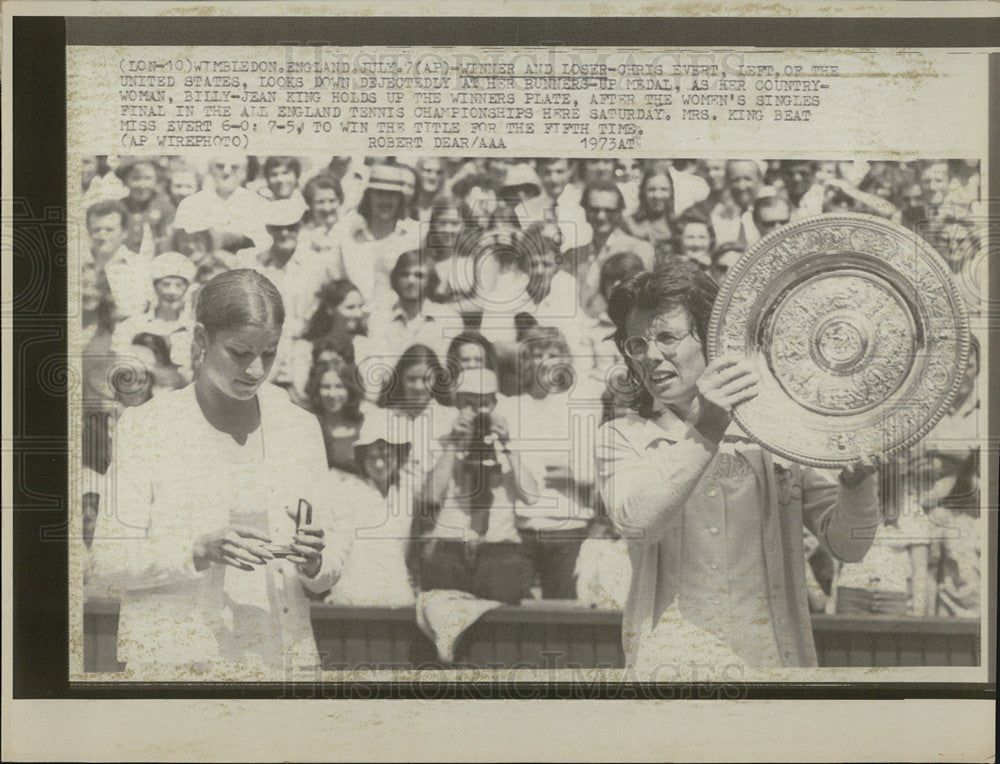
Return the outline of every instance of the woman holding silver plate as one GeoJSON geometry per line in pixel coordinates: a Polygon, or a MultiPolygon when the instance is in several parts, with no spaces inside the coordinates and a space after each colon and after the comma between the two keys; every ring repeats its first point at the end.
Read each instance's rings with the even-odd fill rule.
{"type": "Polygon", "coordinates": [[[846,561],[861,559],[868,550],[879,515],[872,467],[860,464],[836,474],[782,460],[755,443],[731,421],[733,408],[759,394],[759,378],[753,359],[725,354],[709,363],[706,353],[708,324],[718,288],[710,277],[690,263],[678,263],[632,277],[612,292],[608,312],[616,328],[614,339],[625,360],[635,389],[634,412],[605,424],[598,433],[597,455],[600,491],[611,517],[629,544],[633,575],[623,623],[623,641],[628,665],[663,680],[657,669],[692,665],[717,669],[816,665],[807,598],[802,526],[807,525],[833,555],[846,561]]]}

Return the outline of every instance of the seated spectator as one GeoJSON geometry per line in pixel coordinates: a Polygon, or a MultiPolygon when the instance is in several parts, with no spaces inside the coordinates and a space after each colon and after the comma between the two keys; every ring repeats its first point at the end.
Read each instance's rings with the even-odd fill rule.
{"type": "MultiPolygon", "coordinates": [[[[379,409],[387,410],[390,430],[394,436],[412,444],[408,465],[418,481],[422,480],[424,472],[431,464],[430,452],[450,424],[451,415],[440,399],[447,393],[445,385],[447,377],[434,351],[427,346],[416,344],[407,349],[394,365],[370,365],[366,373],[377,378],[376,383],[382,392],[377,402],[377,409],[369,406],[363,409],[366,418],[386,414],[379,409]]],[[[373,384],[365,380],[364,385],[373,384]]]]}
{"type": "Polygon", "coordinates": [[[350,477],[338,487],[344,506],[350,509],[353,528],[351,546],[339,580],[329,594],[326,601],[333,604],[375,607],[402,607],[414,604],[414,591],[406,560],[413,516],[412,493],[406,490],[406,481],[400,479],[410,447],[409,443],[398,439],[388,426],[386,416],[374,416],[365,421],[354,447],[358,477],[350,477]]]}
{"type": "Polygon", "coordinates": [[[175,213],[175,207],[166,194],[160,190],[159,170],[153,159],[135,158],[127,163],[120,164],[117,171],[125,186],[127,192],[121,200],[128,212],[124,243],[130,250],[149,258],[166,250],[169,245],[175,213]]]}
{"type": "Polygon", "coordinates": [[[422,157],[417,162],[416,168],[418,181],[413,200],[411,213],[414,218],[426,224],[430,221],[436,203],[444,188],[445,182],[445,169],[441,157],[422,157]]]}
{"type": "Polygon", "coordinates": [[[441,440],[442,450],[424,479],[414,519],[414,534],[418,540],[414,555],[421,590],[460,590],[482,598],[517,605],[529,584],[529,574],[525,560],[520,551],[520,537],[515,526],[515,508],[518,503],[532,503],[536,488],[508,447],[510,437],[506,421],[493,411],[496,405],[496,379],[492,372],[482,369],[465,373],[455,393],[457,415],[451,425],[451,432],[441,440]]]}
{"type": "Polygon", "coordinates": [[[638,197],[638,208],[635,214],[623,218],[624,229],[632,236],[648,242],[653,246],[656,263],[664,260],[673,255],[676,220],[676,213],[674,203],[673,182],[669,171],[653,171],[644,174],[640,183],[638,197]]]}
{"type": "Polygon", "coordinates": [[[578,304],[592,317],[597,315],[605,308],[597,291],[601,265],[612,255],[621,252],[630,252],[638,256],[646,268],[652,268],[654,263],[653,246],[649,243],[626,234],[620,227],[625,202],[620,189],[612,182],[603,182],[588,185],[582,194],[581,201],[587,220],[593,230],[593,237],[589,244],[566,252],[563,266],[577,281],[578,304]]]}
{"type": "Polygon", "coordinates": [[[142,405],[155,396],[184,386],[185,382],[169,358],[169,349],[166,341],[163,337],[149,333],[140,333],[134,337],[133,341],[126,351],[118,355],[114,366],[110,372],[109,377],[116,394],[119,412],[125,408],[142,405]]]}
{"type": "Polygon", "coordinates": [[[113,170],[108,155],[92,155],[81,158],[81,188],[83,195],[83,202],[87,207],[98,202],[120,200],[126,193],[125,186],[113,170]]]}
{"type": "Polygon", "coordinates": [[[293,156],[268,156],[264,163],[262,172],[265,185],[257,191],[261,196],[271,201],[287,199],[301,206],[303,213],[307,207],[299,186],[302,169],[299,159],[293,156]]]}
{"type": "Polygon", "coordinates": [[[452,338],[446,354],[446,369],[449,379],[457,380],[463,371],[485,368],[496,373],[497,367],[496,355],[491,343],[481,333],[470,331],[465,331],[452,338]]]}
{"type": "Polygon", "coordinates": [[[426,345],[441,357],[446,349],[446,333],[449,326],[460,326],[460,318],[447,306],[431,302],[428,297],[437,291],[437,273],[424,259],[419,249],[400,254],[389,277],[395,301],[373,310],[369,320],[369,336],[358,341],[356,348],[359,368],[362,378],[366,380],[365,395],[368,400],[377,399],[380,390],[368,385],[375,380],[365,371],[371,363],[392,363],[409,347],[416,344],[426,345]]]}
{"type": "Polygon", "coordinates": [[[300,237],[303,249],[311,254],[313,259],[320,263],[330,279],[343,278],[343,268],[341,242],[345,231],[340,213],[344,195],[338,179],[326,174],[319,174],[306,183],[302,193],[308,208],[307,221],[300,237]]]}
{"type": "Polygon", "coordinates": [[[346,229],[341,245],[344,276],[356,284],[366,300],[376,305],[387,299],[390,292],[389,275],[399,255],[403,252],[419,248],[420,241],[419,226],[412,224],[407,215],[404,193],[408,171],[395,166],[377,165],[372,169],[369,183],[354,215],[345,223],[346,229]]]}
{"type": "Polygon", "coordinates": [[[314,362],[305,390],[305,398],[311,411],[318,417],[323,433],[329,468],[353,473],[355,468],[354,449],[362,419],[359,409],[360,395],[357,385],[356,370],[338,355],[314,362]]]}
{"type": "Polygon", "coordinates": [[[91,242],[89,263],[106,279],[114,302],[116,319],[121,320],[144,311],[153,299],[152,289],[148,270],[152,257],[133,252],[124,244],[129,212],[121,201],[102,201],[89,206],[86,215],[86,222],[91,242]]]}
{"type": "Polygon", "coordinates": [[[535,158],[535,166],[544,194],[540,199],[543,209],[543,220],[557,224],[560,230],[561,252],[584,245],[590,238],[591,232],[580,204],[580,187],[572,182],[574,167],[573,160],[560,157],[535,158]]]}
{"type": "MultiPolygon", "coordinates": [[[[762,192],[755,201],[753,205],[753,221],[756,234],[759,238],[763,238],[776,229],[790,221],[791,209],[787,200],[772,191],[768,193],[762,192]]],[[[748,242],[748,246],[756,242],[756,239],[748,242]]]]}
{"type": "Polygon", "coordinates": [[[80,299],[82,321],[82,353],[81,364],[83,405],[85,409],[106,410],[115,399],[115,392],[109,383],[109,373],[114,361],[115,305],[105,274],[91,263],[83,263],[80,299]]]}
{"type": "Polygon", "coordinates": [[[186,256],[195,264],[196,270],[195,278],[188,291],[186,297],[190,313],[195,315],[198,295],[201,287],[209,281],[216,275],[229,269],[229,266],[216,248],[214,238],[210,230],[188,232],[181,229],[175,229],[172,244],[173,250],[186,256]]]}
{"type": "Polygon", "coordinates": [[[452,193],[460,202],[466,227],[481,229],[486,229],[491,226],[498,207],[498,182],[489,176],[482,174],[472,174],[458,180],[452,187],[452,193]]]}
{"type": "Polygon", "coordinates": [[[185,296],[195,277],[196,269],[192,261],[178,252],[166,252],[153,259],[150,268],[156,301],[147,311],[122,322],[116,333],[116,352],[121,353],[131,345],[135,336],[142,333],[148,333],[162,337],[167,344],[170,363],[177,368],[186,383],[192,380],[191,351],[194,327],[194,319],[185,300],[185,296]]]}
{"type": "Polygon", "coordinates": [[[293,351],[293,390],[304,395],[305,384],[314,359],[314,349],[322,344],[334,348],[346,362],[354,364],[356,359],[355,340],[367,334],[368,309],[365,301],[357,287],[350,280],[342,279],[323,284],[317,294],[317,307],[307,322],[304,330],[295,341],[293,351]]]}
{"type": "MultiPolygon", "coordinates": [[[[826,194],[824,184],[816,179],[817,162],[802,160],[785,160],[780,163],[780,176],[783,182],[784,194],[790,209],[790,220],[797,220],[823,213],[823,204],[826,194]]],[[[764,231],[760,231],[761,238],[766,235],[764,231]]]]}
{"type": "Polygon", "coordinates": [[[557,329],[544,327],[528,331],[521,345],[522,393],[504,401],[496,412],[509,423],[512,447],[517,454],[520,465],[531,477],[536,487],[531,504],[523,502],[516,505],[516,521],[524,553],[540,582],[543,598],[575,599],[574,572],[577,554],[593,515],[595,477],[588,450],[580,447],[586,440],[586,418],[572,409],[569,391],[575,386],[572,361],[566,340],[557,329]]]}
{"type": "Polygon", "coordinates": [[[201,187],[201,177],[195,169],[183,164],[176,164],[170,169],[167,184],[167,192],[170,200],[176,209],[182,200],[198,192],[201,187]]]}
{"type": "Polygon", "coordinates": [[[532,316],[536,322],[558,327],[568,337],[575,352],[583,353],[584,336],[579,320],[584,316],[577,305],[575,280],[567,273],[560,270],[560,229],[553,223],[537,223],[522,233],[516,229],[495,229],[491,232],[494,244],[485,250],[478,270],[483,281],[483,312],[479,330],[493,343],[502,364],[517,357],[517,332],[515,318],[522,313],[532,316]],[[487,289],[486,282],[492,280],[492,288],[487,289]]]}
{"type": "Polygon", "coordinates": [[[540,181],[534,169],[527,163],[520,163],[509,166],[501,183],[498,196],[502,207],[502,215],[507,224],[527,229],[530,225],[544,221],[545,200],[542,196],[542,189],[540,181]]]}
{"type": "Polygon", "coordinates": [[[712,259],[711,254],[715,247],[715,233],[709,220],[697,214],[686,214],[679,219],[677,223],[678,236],[677,241],[678,246],[677,255],[679,259],[693,262],[704,270],[709,271],[712,265],[712,259]]]}
{"type": "Polygon", "coordinates": [[[438,302],[449,302],[460,296],[471,296],[474,283],[474,274],[472,268],[464,269],[459,259],[459,238],[464,226],[460,203],[454,199],[446,197],[438,200],[433,207],[427,227],[427,235],[423,244],[425,253],[429,255],[438,276],[438,292],[431,297],[438,302]]]}

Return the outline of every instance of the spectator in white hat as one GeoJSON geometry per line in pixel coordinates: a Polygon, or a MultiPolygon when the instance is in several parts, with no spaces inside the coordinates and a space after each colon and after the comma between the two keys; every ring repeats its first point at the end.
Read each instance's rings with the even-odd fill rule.
{"type": "Polygon", "coordinates": [[[186,382],[191,381],[191,346],[194,321],[186,297],[190,286],[195,280],[197,268],[189,258],[177,252],[166,252],[151,260],[150,273],[156,301],[145,311],[122,322],[115,334],[114,350],[117,354],[128,355],[134,338],[141,333],[147,333],[163,337],[169,348],[170,361],[175,364],[186,382]]]}
{"type": "Polygon", "coordinates": [[[369,182],[341,245],[344,276],[355,283],[367,301],[377,304],[391,293],[389,275],[399,255],[406,251],[419,248],[420,243],[419,226],[408,219],[405,204],[405,190],[413,172],[406,168],[386,165],[378,165],[372,168],[369,182]]]}

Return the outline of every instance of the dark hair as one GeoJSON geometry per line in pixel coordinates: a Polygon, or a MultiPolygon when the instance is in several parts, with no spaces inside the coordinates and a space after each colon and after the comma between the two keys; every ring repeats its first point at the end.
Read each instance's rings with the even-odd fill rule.
{"type": "Polygon", "coordinates": [[[361,392],[358,386],[357,372],[354,366],[342,358],[338,358],[319,363],[314,361],[310,369],[308,378],[304,390],[304,395],[312,412],[321,417],[323,412],[320,396],[320,388],[322,384],[322,380],[326,373],[332,371],[338,375],[344,385],[348,396],[341,413],[345,418],[354,423],[359,423],[362,419],[359,409],[361,397],[361,392]]]}
{"type": "Polygon", "coordinates": [[[273,326],[280,329],[284,324],[285,310],[281,296],[274,284],[254,269],[243,269],[227,270],[215,276],[199,289],[196,313],[196,319],[210,335],[220,330],[233,329],[248,326],[273,326]]]}
{"type": "MultiPolygon", "coordinates": [[[[547,394],[561,393],[566,392],[573,388],[576,378],[572,360],[572,352],[562,332],[556,327],[541,326],[537,325],[518,333],[518,361],[519,365],[518,384],[521,392],[525,392],[529,380],[525,378],[525,371],[529,368],[524,358],[535,349],[556,348],[564,359],[559,364],[549,368],[546,378],[538,380],[547,394]]],[[[538,370],[534,369],[536,376],[538,370]]]]}
{"type": "Polygon", "coordinates": [[[599,278],[598,293],[607,300],[609,296],[607,293],[610,287],[625,280],[629,277],[646,269],[642,260],[637,254],[629,252],[621,252],[611,256],[601,265],[599,278]]]}
{"type": "Polygon", "coordinates": [[[211,230],[207,229],[188,231],[182,228],[176,228],[173,233],[170,245],[173,251],[180,252],[186,255],[185,248],[188,243],[200,240],[205,246],[207,253],[213,253],[216,249],[216,244],[215,239],[211,230]]]}
{"type": "Polygon", "coordinates": [[[157,365],[168,367],[173,367],[170,357],[170,349],[169,344],[166,338],[160,335],[147,332],[141,332],[134,335],[131,344],[134,346],[141,346],[146,348],[153,352],[157,365]]]}
{"type": "Polygon", "coordinates": [[[129,214],[127,209],[123,203],[119,200],[103,200],[93,204],[86,210],[86,222],[89,229],[92,220],[99,217],[104,217],[113,214],[118,214],[123,230],[127,224],[129,214]]]}
{"type": "Polygon", "coordinates": [[[265,181],[272,170],[285,167],[291,170],[297,179],[301,176],[301,163],[297,157],[289,156],[269,156],[265,161],[263,168],[263,174],[265,181]]]}
{"type": "Polygon", "coordinates": [[[377,406],[384,408],[400,408],[404,400],[401,394],[401,383],[403,375],[412,367],[425,363],[428,367],[430,385],[429,390],[433,398],[437,399],[447,391],[442,389],[442,384],[446,384],[446,376],[437,356],[432,349],[425,345],[419,344],[413,344],[399,358],[394,367],[389,383],[384,386],[378,397],[377,406]]]}
{"type": "Polygon", "coordinates": [[[642,383],[639,370],[631,359],[624,353],[624,344],[628,337],[627,322],[633,311],[641,310],[659,314],[681,306],[690,317],[693,332],[705,351],[709,320],[719,287],[713,279],[694,263],[667,261],[656,273],[644,272],[635,275],[619,285],[611,294],[608,306],[608,315],[615,325],[614,341],[628,368],[630,382],[638,392],[631,404],[644,418],[652,415],[653,398],[642,383]]]}
{"type": "Polygon", "coordinates": [[[354,292],[360,292],[357,286],[348,279],[338,279],[327,282],[321,286],[316,295],[318,303],[315,311],[309,320],[300,338],[307,340],[315,341],[325,337],[334,328],[334,319],[331,312],[340,306],[347,296],[354,292]]]}
{"type": "Polygon", "coordinates": [[[496,373],[498,368],[496,354],[492,344],[487,338],[477,331],[466,330],[455,336],[449,344],[445,357],[445,370],[450,387],[449,392],[453,393],[453,389],[461,375],[462,369],[458,353],[463,346],[470,345],[476,345],[482,349],[484,357],[484,367],[496,373]]]}
{"type": "Polygon", "coordinates": [[[352,339],[351,337],[327,335],[313,341],[312,353],[311,355],[313,364],[317,363],[321,355],[327,352],[333,352],[346,363],[353,366],[356,361],[352,339]]]}
{"type": "Polygon", "coordinates": [[[135,159],[120,167],[116,173],[121,180],[126,183],[133,170],[140,166],[145,165],[152,169],[157,182],[160,182],[161,169],[155,160],[150,157],[141,157],[135,159]]]}
{"type": "Polygon", "coordinates": [[[371,198],[373,191],[379,190],[383,193],[388,193],[395,194],[397,198],[396,220],[398,221],[407,217],[407,211],[405,208],[405,198],[401,190],[397,191],[392,191],[381,189],[374,189],[366,187],[357,208],[358,213],[365,221],[370,226],[372,217],[372,208],[371,198]]]}
{"type": "Polygon", "coordinates": [[[752,206],[752,218],[755,225],[759,223],[760,215],[762,211],[774,208],[780,204],[785,206],[787,210],[791,213],[793,206],[791,202],[783,196],[775,194],[759,197],[755,200],[752,206]]]}
{"type": "Polygon", "coordinates": [[[548,157],[538,157],[534,159],[536,170],[540,169],[548,165],[559,161],[563,161],[567,162],[568,168],[572,171],[574,164],[574,160],[566,157],[554,157],[550,156],[548,157]]]}
{"type": "Polygon", "coordinates": [[[709,257],[716,246],[716,236],[714,228],[710,218],[698,212],[692,211],[687,211],[676,221],[677,241],[677,255],[683,255],[682,242],[684,228],[688,225],[693,224],[704,225],[709,236],[709,257]]]}
{"type": "MultiPolygon", "coordinates": [[[[458,214],[460,220],[464,221],[463,207],[460,201],[452,197],[443,196],[435,199],[431,209],[425,242],[425,249],[430,253],[439,252],[443,249],[438,230],[440,219],[447,210],[455,210],[458,214]]],[[[454,248],[443,252],[438,255],[431,254],[431,259],[439,261],[447,258],[453,252],[454,248]]],[[[459,237],[456,236],[456,244],[459,237]]]]}
{"type": "Polygon", "coordinates": [[[713,265],[717,264],[720,259],[725,255],[731,252],[738,252],[741,254],[745,253],[745,247],[743,243],[739,241],[731,241],[729,242],[723,242],[713,249],[711,256],[713,265]]]}
{"type": "Polygon", "coordinates": [[[410,250],[400,254],[390,274],[390,286],[398,295],[398,284],[405,270],[414,266],[422,267],[425,272],[425,279],[421,294],[421,299],[432,299],[437,293],[439,286],[439,278],[433,263],[427,262],[420,250],[410,250]]]}
{"type": "Polygon", "coordinates": [[[314,204],[315,196],[316,192],[322,189],[329,190],[333,190],[339,202],[343,204],[344,194],[340,181],[331,175],[322,173],[310,179],[304,186],[302,190],[303,197],[310,207],[314,204]]]}
{"type": "Polygon", "coordinates": [[[473,174],[460,179],[452,186],[452,194],[460,200],[462,200],[475,188],[479,188],[492,191],[497,194],[499,190],[497,183],[490,175],[481,174],[473,174]]]}
{"type": "Polygon", "coordinates": [[[615,194],[617,198],[617,211],[622,211],[625,207],[625,201],[621,190],[615,182],[611,181],[596,181],[587,184],[582,191],[580,199],[580,204],[585,210],[589,208],[590,202],[590,195],[594,192],[606,192],[615,194]]]}
{"type": "Polygon", "coordinates": [[[646,189],[646,184],[652,177],[661,176],[667,178],[671,191],[671,201],[663,216],[673,228],[673,219],[676,213],[675,205],[676,201],[673,178],[668,170],[653,170],[644,172],[639,185],[638,200],[638,210],[635,217],[635,221],[654,220],[654,215],[650,212],[646,189]]]}
{"type": "MultiPolygon", "coordinates": [[[[399,484],[401,469],[406,461],[408,452],[412,449],[412,443],[385,443],[390,452],[395,451],[396,455],[395,461],[397,468],[389,477],[387,485],[390,488],[399,484]]],[[[368,443],[354,447],[355,463],[355,468],[358,475],[368,478],[364,465],[368,451],[376,443],[368,443]]]]}

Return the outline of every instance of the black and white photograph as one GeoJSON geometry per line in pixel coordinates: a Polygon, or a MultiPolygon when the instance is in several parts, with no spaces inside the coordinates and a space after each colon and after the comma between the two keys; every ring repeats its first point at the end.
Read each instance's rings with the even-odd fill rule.
{"type": "Polygon", "coordinates": [[[1000,16],[987,2],[840,4],[819,13],[802,4],[724,10],[699,3],[640,9],[507,2],[494,9],[446,1],[431,8],[375,2],[13,2],[4,5],[3,283],[4,361],[4,697],[4,758],[43,760],[915,760],[991,760],[996,662],[997,450],[995,270],[1000,16]]]}
{"type": "Polygon", "coordinates": [[[278,679],[303,671],[462,668],[631,668],[654,681],[699,665],[705,679],[747,679],[749,670],[788,667],[979,666],[982,531],[979,486],[980,350],[964,316],[974,306],[982,197],[978,161],[928,158],[911,162],[744,159],[229,155],[197,160],[178,155],[84,157],[79,168],[90,249],[82,264],[83,494],[84,672],[171,672],[278,679]],[[721,330],[763,262],[791,255],[781,296],[751,295],[760,306],[734,330],[721,330]],[[838,262],[818,235],[844,230],[858,249],[838,262]],[[899,392],[934,404],[896,424],[899,392]],[[751,338],[739,352],[718,352],[733,333],[751,338]],[[762,394],[768,407],[734,419],[762,394]]]}

